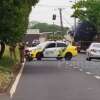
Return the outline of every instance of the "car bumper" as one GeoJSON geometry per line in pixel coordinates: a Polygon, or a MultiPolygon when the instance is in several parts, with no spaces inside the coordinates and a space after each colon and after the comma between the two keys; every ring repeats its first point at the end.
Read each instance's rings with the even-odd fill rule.
{"type": "Polygon", "coordinates": [[[88,52],[87,51],[87,56],[93,58],[98,58],[99,60],[100,56],[100,55],[94,53],[88,52]]]}

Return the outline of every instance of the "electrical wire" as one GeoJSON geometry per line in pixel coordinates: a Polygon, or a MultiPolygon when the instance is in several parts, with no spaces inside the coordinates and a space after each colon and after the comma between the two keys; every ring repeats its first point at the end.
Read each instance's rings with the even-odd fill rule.
{"type": "Polygon", "coordinates": [[[72,6],[64,5],[35,5],[38,7],[45,7],[52,8],[50,7],[55,8],[68,8],[72,6]]]}

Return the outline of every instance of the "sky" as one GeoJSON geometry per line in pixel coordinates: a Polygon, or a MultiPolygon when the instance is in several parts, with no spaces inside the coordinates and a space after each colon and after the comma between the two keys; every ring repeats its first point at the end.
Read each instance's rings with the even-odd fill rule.
{"type": "Polygon", "coordinates": [[[60,25],[60,21],[59,8],[62,8],[63,24],[63,26],[68,27],[72,27],[74,24],[74,18],[69,17],[72,15],[73,11],[71,8],[73,3],[74,5],[75,1],[76,0],[40,0],[38,4],[34,7],[32,9],[31,13],[29,17],[29,21],[37,21],[50,24],[53,24],[52,15],[55,14],[57,15],[55,16],[57,16],[55,21],[54,22],[55,24],[60,25]]]}

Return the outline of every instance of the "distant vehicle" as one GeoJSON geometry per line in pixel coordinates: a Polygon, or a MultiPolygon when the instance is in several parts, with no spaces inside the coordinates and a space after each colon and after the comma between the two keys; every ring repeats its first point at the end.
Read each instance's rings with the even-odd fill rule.
{"type": "Polygon", "coordinates": [[[55,59],[59,60],[63,58],[65,58],[65,60],[71,60],[73,56],[76,56],[77,54],[77,48],[76,47],[69,44],[63,43],[65,42],[55,41],[57,42],[53,41],[49,41],[42,43],[38,45],[33,49],[32,50],[29,54],[27,58],[27,60],[31,60],[35,58],[37,58],[37,60],[41,60],[43,58],[57,58],[55,59]]]}
{"type": "Polygon", "coordinates": [[[34,40],[32,43],[32,47],[36,46],[36,45],[40,44],[40,41],[38,40],[34,40]]]}
{"type": "Polygon", "coordinates": [[[90,61],[93,59],[100,59],[100,43],[91,43],[90,47],[88,48],[86,52],[87,52],[87,60],[90,61]]]}

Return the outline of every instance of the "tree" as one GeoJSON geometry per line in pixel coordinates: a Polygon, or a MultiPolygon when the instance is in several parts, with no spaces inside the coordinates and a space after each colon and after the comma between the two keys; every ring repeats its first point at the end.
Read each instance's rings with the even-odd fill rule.
{"type": "Polygon", "coordinates": [[[79,24],[78,25],[76,31],[75,40],[78,41],[92,41],[94,36],[95,36],[96,31],[95,27],[88,22],[86,21],[84,21],[79,24]]]}
{"type": "Polygon", "coordinates": [[[82,0],[78,1],[75,5],[74,4],[72,8],[76,9],[75,10],[74,14],[71,16],[74,17],[79,18],[81,22],[82,21],[87,21],[93,25],[94,25],[95,29],[96,27],[97,33],[99,33],[100,35],[100,0],[82,0]]]}
{"type": "Polygon", "coordinates": [[[83,22],[79,23],[76,29],[76,33],[75,31],[76,34],[74,38],[75,41],[78,42],[80,41],[81,47],[81,49],[87,49],[87,48],[93,40],[96,33],[96,30],[94,26],[92,25],[87,21],[81,21],[83,22]]]}
{"type": "Polygon", "coordinates": [[[29,27],[32,29],[39,29],[41,33],[42,32],[51,32],[49,33],[47,38],[51,40],[55,40],[53,39],[58,40],[59,40],[63,39],[65,34],[66,34],[69,29],[68,27],[64,27],[63,30],[63,35],[61,32],[61,27],[58,25],[49,24],[45,23],[38,23],[34,25],[33,23],[33,26],[29,27]]]}
{"type": "Polygon", "coordinates": [[[30,12],[32,8],[32,6],[33,6],[39,1],[37,0],[1,0],[0,3],[0,40],[3,45],[1,49],[0,57],[2,57],[2,56],[4,49],[4,44],[7,44],[11,46],[16,44],[17,43],[22,40],[22,36],[23,37],[25,32],[26,32],[28,25],[28,20],[30,12]]]}
{"type": "MultiPolygon", "coordinates": [[[[35,29],[40,29],[40,32],[54,32],[61,31],[61,27],[58,25],[49,24],[45,23],[38,23],[34,25],[30,28],[35,29]]],[[[67,32],[69,28],[68,27],[64,27],[64,34],[66,34],[66,32],[67,32]]]]}

